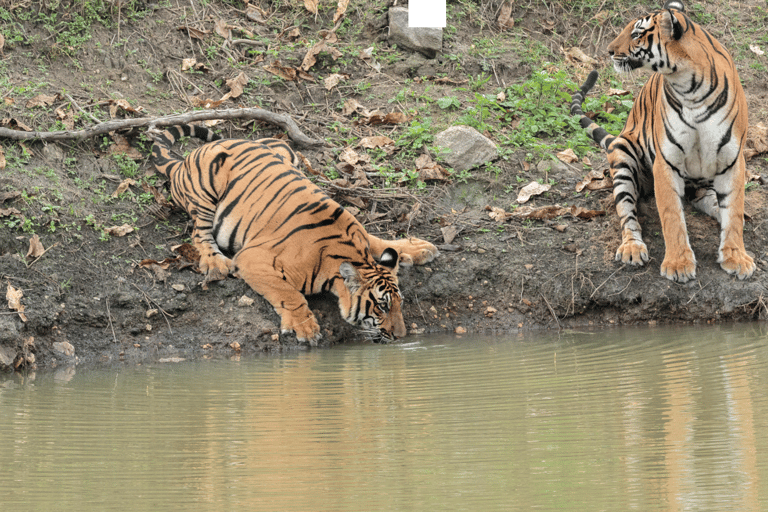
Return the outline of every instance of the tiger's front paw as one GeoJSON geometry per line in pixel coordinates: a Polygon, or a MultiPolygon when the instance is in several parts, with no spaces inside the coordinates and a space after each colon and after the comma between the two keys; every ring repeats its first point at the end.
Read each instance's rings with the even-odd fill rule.
{"type": "Polygon", "coordinates": [[[199,264],[200,271],[205,274],[205,277],[202,284],[202,289],[207,289],[208,283],[215,281],[227,279],[226,278],[234,269],[233,263],[231,259],[227,258],[221,254],[214,254],[207,257],[201,256],[199,264]]]}
{"type": "Polygon", "coordinates": [[[438,248],[431,243],[417,238],[410,238],[405,242],[403,247],[399,250],[400,264],[403,266],[422,265],[430,262],[436,258],[439,254],[438,248]]]}
{"type": "Polygon", "coordinates": [[[696,262],[692,252],[689,251],[681,255],[674,257],[666,255],[661,265],[661,275],[677,283],[684,283],[696,278],[696,262]]]}
{"type": "Polygon", "coordinates": [[[307,342],[312,346],[316,346],[321,337],[320,328],[313,313],[307,308],[302,308],[297,312],[293,312],[285,311],[281,318],[281,332],[286,333],[291,332],[295,333],[297,340],[301,342],[307,342]]]}
{"type": "Polygon", "coordinates": [[[626,264],[630,264],[636,266],[641,266],[649,260],[649,256],[647,248],[644,242],[636,240],[630,240],[622,243],[618,249],[615,256],[615,260],[626,264]]]}
{"type": "Polygon", "coordinates": [[[719,260],[722,268],[729,274],[735,274],[739,279],[743,279],[751,277],[756,267],[753,258],[748,255],[745,250],[731,249],[725,249],[721,251],[719,260]]]}

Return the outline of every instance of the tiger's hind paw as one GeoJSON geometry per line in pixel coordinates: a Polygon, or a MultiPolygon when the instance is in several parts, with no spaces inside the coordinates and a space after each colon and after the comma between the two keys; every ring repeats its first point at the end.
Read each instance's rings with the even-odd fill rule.
{"type": "Polygon", "coordinates": [[[644,242],[635,240],[630,240],[622,243],[618,249],[615,256],[615,260],[626,264],[630,264],[634,266],[640,266],[649,261],[649,256],[647,248],[644,242]]]}
{"type": "Polygon", "coordinates": [[[202,283],[202,288],[207,291],[208,283],[226,279],[230,273],[234,271],[234,266],[232,260],[220,254],[215,254],[205,258],[201,257],[199,264],[199,270],[206,275],[202,283]]]}
{"type": "Polygon", "coordinates": [[[735,249],[723,250],[719,259],[721,266],[727,273],[736,275],[741,280],[751,277],[756,268],[753,258],[746,253],[746,251],[742,251],[735,249]]]}
{"type": "Polygon", "coordinates": [[[403,245],[397,248],[400,258],[400,263],[402,266],[423,265],[432,261],[439,255],[439,250],[432,243],[416,238],[410,238],[407,240],[403,241],[403,245]]]}

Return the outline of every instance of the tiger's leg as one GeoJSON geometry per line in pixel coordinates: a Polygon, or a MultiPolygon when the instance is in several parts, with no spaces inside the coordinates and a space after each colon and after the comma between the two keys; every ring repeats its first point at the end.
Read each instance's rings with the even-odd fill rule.
{"type": "Polygon", "coordinates": [[[391,248],[397,251],[399,256],[399,264],[403,266],[422,265],[431,261],[440,254],[438,250],[432,243],[416,238],[412,238],[396,240],[384,240],[368,233],[369,242],[373,256],[378,260],[386,248],[391,248]]]}
{"type": "Polygon", "coordinates": [[[253,247],[246,246],[235,257],[236,276],[242,278],[255,291],[261,295],[270,303],[281,318],[281,329],[283,333],[293,331],[299,341],[307,341],[314,346],[320,337],[320,327],[303,294],[285,280],[283,272],[273,266],[275,255],[269,251],[253,247]]]}
{"type": "Polygon", "coordinates": [[[662,226],[663,235],[665,243],[665,256],[661,266],[661,275],[678,283],[684,283],[696,277],[696,262],[694,254],[690,246],[684,215],[682,200],[684,193],[684,181],[676,175],[662,157],[658,155],[654,164],[653,170],[656,202],[662,226]]]}
{"type": "Polygon", "coordinates": [[[200,202],[190,213],[194,221],[193,239],[194,245],[200,254],[199,269],[205,276],[202,286],[205,290],[209,282],[225,279],[234,268],[232,260],[222,254],[213,236],[212,229],[216,206],[212,204],[205,204],[205,200],[200,202]]]}
{"type": "Polygon", "coordinates": [[[637,219],[637,205],[641,190],[640,165],[635,157],[624,150],[630,147],[624,139],[616,138],[609,151],[610,171],[613,181],[613,193],[616,210],[619,217],[622,234],[622,241],[615,255],[615,260],[636,266],[640,266],[649,260],[649,256],[646,244],[642,241],[642,229],[637,219]]]}
{"type": "Polygon", "coordinates": [[[739,279],[744,279],[752,275],[756,267],[753,258],[747,254],[743,241],[744,209],[745,162],[743,154],[738,157],[737,165],[730,171],[715,178],[714,186],[720,198],[719,205],[720,210],[721,240],[718,257],[718,261],[723,269],[730,274],[736,274],[739,279]]]}
{"type": "Polygon", "coordinates": [[[695,190],[694,195],[691,199],[691,204],[700,211],[714,218],[719,222],[721,221],[719,203],[715,189],[712,187],[707,187],[705,188],[700,188],[695,190]]]}

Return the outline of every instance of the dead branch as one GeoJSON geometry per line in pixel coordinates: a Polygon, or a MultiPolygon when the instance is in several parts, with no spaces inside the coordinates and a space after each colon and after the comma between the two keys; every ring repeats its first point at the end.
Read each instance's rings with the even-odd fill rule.
{"type": "Polygon", "coordinates": [[[291,117],[256,108],[243,108],[241,109],[232,109],[200,111],[157,117],[118,119],[100,123],[81,130],[70,130],[50,132],[33,131],[29,132],[13,130],[8,128],[0,127],[0,138],[4,138],[16,140],[29,140],[33,139],[46,141],[81,140],[93,137],[117,130],[139,127],[161,127],[177,125],[198,121],[221,119],[227,120],[236,119],[242,119],[262,121],[277,126],[286,131],[289,137],[300,147],[316,147],[324,145],[323,141],[312,139],[305,135],[291,117]]]}

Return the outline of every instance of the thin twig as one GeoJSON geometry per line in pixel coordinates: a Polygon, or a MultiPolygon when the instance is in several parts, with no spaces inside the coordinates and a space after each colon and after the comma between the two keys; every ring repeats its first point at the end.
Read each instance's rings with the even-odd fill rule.
{"type": "Polygon", "coordinates": [[[540,292],[540,295],[545,302],[554,318],[556,321],[560,330],[562,330],[562,327],[556,314],[552,307],[544,295],[540,292]]]}
{"type": "Polygon", "coordinates": [[[136,285],[137,284],[132,283],[133,286],[142,293],[147,301],[155,305],[158,309],[164,316],[164,318],[168,326],[170,333],[173,334],[172,329],[167,317],[175,318],[174,316],[167,312],[143,290],[136,285]]]}
{"type": "Polygon", "coordinates": [[[106,302],[106,306],[108,317],[109,325],[113,335],[113,339],[114,343],[118,343],[117,342],[115,331],[113,325],[111,314],[109,306],[109,300],[107,297],[106,302]]]}

